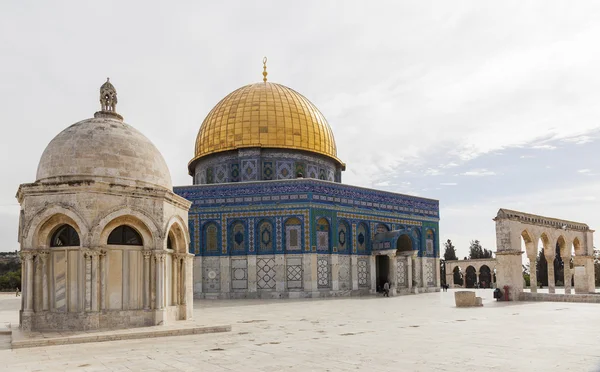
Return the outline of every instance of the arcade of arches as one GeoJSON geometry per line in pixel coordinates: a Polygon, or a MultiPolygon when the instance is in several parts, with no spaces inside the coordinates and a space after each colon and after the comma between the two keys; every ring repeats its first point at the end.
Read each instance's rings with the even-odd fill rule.
{"type": "Polygon", "coordinates": [[[462,286],[465,288],[492,288],[494,281],[494,273],[496,269],[496,259],[474,259],[470,260],[445,261],[446,283],[452,288],[456,287],[459,283],[455,283],[456,271],[458,271],[459,275],[462,279],[462,286]]]}
{"type": "Polygon", "coordinates": [[[548,288],[550,293],[554,293],[556,281],[553,262],[559,257],[565,263],[570,263],[564,265],[564,277],[560,278],[565,287],[565,294],[570,294],[572,290],[570,283],[574,282],[576,293],[593,293],[595,289],[594,281],[593,246],[593,230],[586,224],[536,215],[505,209],[500,209],[495,217],[497,246],[496,259],[498,264],[497,269],[497,279],[498,287],[509,286],[511,297],[516,299],[523,290],[522,261],[522,254],[525,253],[530,262],[531,292],[537,292],[537,282],[540,281],[535,270],[538,252],[538,243],[543,246],[544,256],[548,263],[548,288]],[[525,248],[523,253],[522,246],[525,248]]]}

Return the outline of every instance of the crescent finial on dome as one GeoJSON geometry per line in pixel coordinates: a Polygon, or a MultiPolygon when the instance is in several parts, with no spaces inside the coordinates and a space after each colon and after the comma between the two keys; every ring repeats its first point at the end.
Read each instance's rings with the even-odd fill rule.
{"type": "Polygon", "coordinates": [[[267,71],[267,67],[266,65],[267,61],[267,57],[265,56],[263,59],[263,74],[262,72],[263,78],[263,82],[267,83],[267,75],[268,75],[267,71]]]}

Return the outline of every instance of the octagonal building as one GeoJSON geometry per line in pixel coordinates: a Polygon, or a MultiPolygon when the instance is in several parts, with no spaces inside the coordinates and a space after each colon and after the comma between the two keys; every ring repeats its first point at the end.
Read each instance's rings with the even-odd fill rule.
{"type": "Polygon", "coordinates": [[[193,186],[174,187],[174,192],[192,202],[189,213],[190,253],[194,254],[194,296],[200,298],[277,298],[358,295],[376,292],[388,280],[392,285],[391,294],[439,291],[439,202],[435,200],[345,185],[340,182],[346,166],[337,156],[337,148],[333,132],[324,115],[304,96],[288,87],[266,81],[266,66],[263,81],[244,86],[224,97],[207,115],[200,127],[196,141],[194,155],[188,165],[189,174],[193,177],[193,186]]]}

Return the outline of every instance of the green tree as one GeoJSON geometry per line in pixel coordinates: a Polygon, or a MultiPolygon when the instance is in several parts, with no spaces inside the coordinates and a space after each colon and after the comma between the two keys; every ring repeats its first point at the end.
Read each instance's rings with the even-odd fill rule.
{"type": "Polygon", "coordinates": [[[542,286],[548,286],[548,265],[542,248],[539,252],[536,266],[537,280],[542,286]]]}
{"type": "Polygon", "coordinates": [[[445,248],[444,255],[444,260],[447,261],[454,260],[458,260],[456,253],[455,247],[453,245],[450,239],[448,239],[444,244],[445,248]]]}
{"type": "Polygon", "coordinates": [[[484,249],[481,245],[479,241],[480,240],[474,240],[470,242],[469,255],[469,259],[478,259],[493,258],[493,252],[490,250],[484,249]]]}

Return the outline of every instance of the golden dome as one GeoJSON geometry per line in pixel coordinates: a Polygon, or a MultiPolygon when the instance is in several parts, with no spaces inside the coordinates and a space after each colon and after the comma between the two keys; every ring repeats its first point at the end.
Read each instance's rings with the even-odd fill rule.
{"type": "Polygon", "coordinates": [[[190,167],[195,160],[210,154],[242,148],[256,147],[290,149],[314,152],[331,158],[344,167],[344,165],[337,157],[336,145],[332,131],[324,116],[310,101],[296,91],[279,84],[267,82],[262,82],[244,86],[234,91],[221,100],[209,113],[201,125],[196,141],[194,158],[190,162],[190,167]]]}

